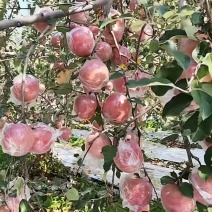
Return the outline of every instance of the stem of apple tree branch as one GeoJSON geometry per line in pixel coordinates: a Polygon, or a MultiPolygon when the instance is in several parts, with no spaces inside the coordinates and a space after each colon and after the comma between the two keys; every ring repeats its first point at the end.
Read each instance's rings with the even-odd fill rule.
{"type": "Polygon", "coordinates": [[[86,2],[80,6],[75,6],[70,8],[69,11],[66,12],[62,10],[55,10],[55,11],[44,14],[43,13],[31,15],[32,16],[23,16],[17,17],[13,19],[7,19],[0,21],[0,31],[7,29],[11,27],[18,27],[27,26],[40,21],[46,21],[52,19],[57,19],[73,14],[94,9],[104,6],[108,4],[108,0],[95,0],[97,1],[86,2]]]}

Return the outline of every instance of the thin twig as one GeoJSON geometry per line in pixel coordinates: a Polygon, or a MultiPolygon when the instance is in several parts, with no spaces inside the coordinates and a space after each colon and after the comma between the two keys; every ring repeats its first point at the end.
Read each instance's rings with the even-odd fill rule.
{"type": "Polygon", "coordinates": [[[154,192],[156,196],[157,201],[159,204],[159,198],[155,187],[153,183],[152,182],[151,178],[149,177],[148,173],[145,168],[143,165],[143,167],[144,173],[146,177],[147,177],[153,188],[154,192]]]}
{"type": "Polygon", "coordinates": [[[25,108],[25,86],[26,74],[28,66],[30,56],[34,48],[39,41],[46,33],[49,29],[50,29],[51,25],[47,26],[46,28],[40,35],[36,40],[31,46],[26,56],[24,65],[24,69],[22,75],[22,89],[21,87],[22,99],[21,114],[21,118],[24,122],[25,108]]]}
{"type": "Polygon", "coordinates": [[[94,142],[100,135],[105,133],[106,132],[110,130],[108,129],[105,130],[99,133],[99,135],[93,139],[93,140],[89,142],[90,144],[90,145],[82,159],[82,160],[77,170],[77,174],[78,173],[81,167],[82,166],[85,159],[88,153],[94,142]]]}

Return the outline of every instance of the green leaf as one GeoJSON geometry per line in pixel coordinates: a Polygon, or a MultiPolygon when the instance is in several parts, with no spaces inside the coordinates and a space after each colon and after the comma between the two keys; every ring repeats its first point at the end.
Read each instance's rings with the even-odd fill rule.
{"type": "Polygon", "coordinates": [[[163,117],[170,116],[175,116],[180,114],[184,109],[188,107],[193,99],[189,94],[181,93],[172,98],[164,107],[162,115],[163,117]]]}
{"type": "Polygon", "coordinates": [[[193,136],[192,135],[192,140],[195,142],[200,141],[204,139],[206,138],[204,137],[208,137],[212,129],[212,115],[210,115],[207,119],[203,120],[200,122],[197,130],[193,136]]]}
{"type": "Polygon", "coordinates": [[[178,177],[176,172],[174,171],[169,173],[171,174],[171,176],[175,179],[179,178],[178,177]]]}
{"type": "Polygon", "coordinates": [[[0,181],[0,189],[3,190],[7,189],[7,183],[5,181],[1,180],[0,181]]]}
{"type": "MultiPolygon", "coordinates": [[[[135,18],[131,16],[123,16],[117,19],[113,19],[107,18],[102,22],[101,21],[100,29],[102,29],[109,24],[114,23],[121,19],[124,20],[130,20],[135,19],[135,18]]],[[[136,20],[140,20],[138,19],[136,19],[136,20]]]]}
{"type": "Polygon", "coordinates": [[[180,184],[179,187],[180,192],[185,196],[191,198],[193,198],[194,194],[193,192],[193,188],[192,185],[186,182],[184,182],[180,184]]]}
{"type": "Polygon", "coordinates": [[[174,182],[174,178],[173,178],[169,176],[163,176],[160,180],[162,185],[164,185],[168,184],[172,182],[174,182]]]}
{"type": "Polygon", "coordinates": [[[172,134],[168,136],[167,136],[161,140],[162,142],[167,141],[176,141],[174,140],[178,139],[179,135],[175,133],[176,134],[172,134]]]}
{"type": "Polygon", "coordinates": [[[81,157],[77,162],[78,166],[82,166],[83,165],[83,161],[81,157]]]}
{"type": "Polygon", "coordinates": [[[104,146],[102,149],[102,153],[104,156],[104,161],[107,162],[113,161],[113,158],[116,156],[117,148],[116,146],[104,146]]]}
{"type": "Polygon", "coordinates": [[[212,97],[212,84],[210,83],[201,83],[201,87],[203,91],[212,97]]]}
{"type": "Polygon", "coordinates": [[[195,11],[190,7],[186,5],[187,6],[184,6],[182,7],[180,12],[178,14],[179,17],[183,17],[192,15],[195,11]]]}
{"type": "Polygon", "coordinates": [[[165,86],[153,86],[155,87],[151,87],[151,89],[155,94],[157,96],[164,96],[167,92],[167,91],[171,89],[171,87],[165,86]]]}
{"type": "Polygon", "coordinates": [[[171,30],[166,30],[164,34],[160,37],[159,42],[162,43],[163,43],[172,38],[178,37],[177,38],[183,37],[187,37],[187,35],[185,31],[186,30],[180,29],[173,29],[171,30]]]}
{"type": "Polygon", "coordinates": [[[111,75],[109,79],[110,80],[112,80],[120,78],[124,76],[125,75],[121,72],[117,71],[111,75]]]}
{"type": "Polygon", "coordinates": [[[57,31],[62,33],[65,34],[70,31],[70,28],[66,26],[56,26],[56,29],[57,31]]]}
{"type": "Polygon", "coordinates": [[[131,98],[129,99],[130,101],[135,103],[138,104],[142,104],[143,105],[142,99],[141,101],[139,98],[132,97],[134,98],[131,98]]]}
{"type": "Polygon", "coordinates": [[[116,176],[119,180],[121,176],[121,173],[118,169],[116,172],[116,176]]]}
{"type": "Polygon", "coordinates": [[[200,107],[200,113],[203,120],[204,120],[209,117],[212,113],[212,97],[205,92],[204,91],[195,89],[191,91],[191,95],[192,95],[194,100],[200,107]]]}
{"type": "Polygon", "coordinates": [[[206,65],[207,67],[208,65],[208,69],[211,76],[212,76],[212,53],[207,53],[205,57],[202,62],[202,64],[206,65]]]}
{"type": "Polygon", "coordinates": [[[198,67],[197,78],[199,79],[203,78],[205,76],[209,73],[208,68],[208,66],[201,64],[203,65],[200,65],[199,69],[198,67]]]}
{"type": "Polygon", "coordinates": [[[193,133],[197,130],[199,122],[199,111],[197,111],[191,115],[192,116],[188,118],[182,126],[183,130],[187,130],[189,129],[191,133],[193,133]]]}
{"type": "Polygon", "coordinates": [[[156,78],[152,79],[146,78],[144,78],[140,80],[130,80],[126,83],[127,87],[132,88],[140,87],[141,85],[141,87],[148,86],[167,86],[179,89],[179,88],[175,86],[172,82],[167,79],[161,78],[156,78]]]}
{"type": "Polygon", "coordinates": [[[198,27],[193,26],[189,25],[190,26],[185,26],[184,29],[186,31],[188,38],[192,39],[193,40],[197,40],[196,35],[196,34],[198,31],[199,30],[198,27]]]}
{"type": "Polygon", "coordinates": [[[169,11],[166,11],[168,12],[164,13],[162,17],[167,20],[168,19],[175,18],[177,15],[175,11],[173,10],[169,11]]]}
{"type": "Polygon", "coordinates": [[[144,5],[149,4],[147,3],[151,0],[137,0],[138,4],[140,5],[144,5]]]}
{"type": "Polygon", "coordinates": [[[70,7],[72,6],[72,4],[64,3],[60,3],[59,5],[59,9],[65,12],[68,12],[70,7]]]}
{"type": "Polygon", "coordinates": [[[22,199],[19,205],[19,212],[32,212],[32,208],[30,206],[27,200],[23,199],[22,199]]]}
{"type": "Polygon", "coordinates": [[[204,15],[203,14],[199,12],[196,12],[192,14],[191,19],[192,24],[196,26],[202,26],[204,22],[204,15]]]}
{"type": "Polygon", "coordinates": [[[167,12],[170,10],[170,6],[166,5],[160,5],[155,7],[158,12],[160,17],[161,17],[167,12]]]}
{"type": "Polygon", "coordinates": [[[198,211],[199,212],[208,212],[208,207],[204,205],[197,201],[196,200],[196,204],[198,211]]]}
{"type": "Polygon", "coordinates": [[[175,58],[177,62],[183,69],[184,70],[185,70],[190,66],[191,62],[191,60],[189,56],[182,52],[177,50],[176,48],[176,44],[172,41],[168,41],[164,43],[161,46],[161,48],[165,49],[168,53],[169,54],[175,58]]]}
{"type": "Polygon", "coordinates": [[[0,20],[3,20],[4,16],[4,14],[6,11],[7,0],[0,0],[0,20]]]}
{"type": "Polygon", "coordinates": [[[160,48],[160,46],[159,41],[155,39],[152,39],[150,42],[149,47],[150,51],[155,52],[160,48]]]}
{"type": "Polygon", "coordinates": [[[85,145],[84,143],[81,147],[82,151],[85,151],[85,145]]]}
{"type": "Polygon", "coordinates": [[[174,83],[176,82],[183,72],[183,71],[182,67],[178,65],[176,61],[171,61],[173,62],[169,62],[164,65],[158,70],[156,72],[156,77],[161,78],[165,78],[169,80],[174,83]]]}
{"type": "Polygon", "coordinates": [[[130,29],[132,32],[136,32],[141,30],[144,25],[145,23],[146,25],[146,22],[138,19],[131,21],[130,25],[130,29]]]}
{"type": "Polygon", "coordinates": [[[79,200],[79,195],[78,190],[72,187],[71,189],[67,191],[66,196],[67,199],[71,201],[75,201],[79,200]]]}
{"type": "Polygon", "coordinates": [[[109,171],[113,162],[114,161],[110,161],[108,162],[104,162],[103,167],[104,171],[107,172],[109,171]]]}
{"type": "Polygon", "coordinates": [[[205,139],[206,141],[207,142],[212,144],[212,137],[210,136],[205,139]]]}
{"type": "Polygon", "coordinates": [[[202,179],[206,181],[211,175],[212,177],[212,167],[210,166],[202,165],[198,168],[199,172],[199,175],[202,179]]]}
{"type": "Polygon", "coordinates": [[[211,166],[212,164],[212,147],[210,147],[208,148],[207,149],[205,153],[204,158],[205,163],[207,166],[211,166]]]}
{"type": "Polygon", "coordinates": [[[52,25],[56,23],[58,20],[57,18],[52,18],[46,21],[48,22],[46,22],[48,25],[52,25]]]}
{"type": "Polygon", "coordinates": [[[55,94],[58,94],[56,95],[61,94],[68,94],[72,92],[72,85],[69,83],[65,84],[62,84],[55,87],[54,90],[55,94]]]}

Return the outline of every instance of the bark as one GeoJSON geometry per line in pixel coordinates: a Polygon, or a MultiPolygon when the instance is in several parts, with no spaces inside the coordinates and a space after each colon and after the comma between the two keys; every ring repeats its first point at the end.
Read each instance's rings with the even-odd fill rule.
{"type": "Polygon", "coordinates": [[[98,7],[102,7],[108,4],[108,0],[95,0],[97,1],[93,1],[86,3],[86,1],[84,6],[75,6],[70,8],[68,12],[65,12],[61,10],[56,10],[52,12],[50,12],[46,14],[41,13],[39,14],[28,16],[23,16],[17,17],[13,19],[7,19],[0,21],[0,31],[7,29],[11,27],[18,27],[27,26],[40,21],[44,21],[52,19],[58,19],[69,15],[72,14],[78,13],[83,11],[87,11],[98,8],[98,7]]]}

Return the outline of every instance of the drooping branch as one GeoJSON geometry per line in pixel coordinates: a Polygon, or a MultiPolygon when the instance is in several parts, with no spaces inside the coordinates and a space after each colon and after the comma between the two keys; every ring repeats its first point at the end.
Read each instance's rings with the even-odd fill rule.
{"type": "Polygon", "coordinates": [[[98,7],[102,7],[108,4],[108,0],[95,0],[97,1],[86,2],[82,5],[80,6],[76,6],[70,7],[69,11],[66,12],[62,10],[55,10],[55,11],[44,14],[42,13],[34,15],[28,16],[23,16],[17,17],[13,19],[7,19],[0,21],[0,31],[7,29],[11,27],[18,27],[27,26],[40,21],[44,21],[52,19],[58,19],[69,15],[72,14],[78,13],[83,11],[87,11],[98,8],[98,7]]]}

